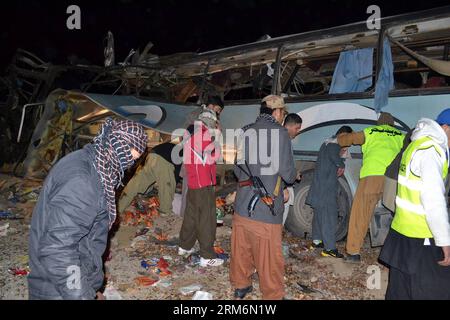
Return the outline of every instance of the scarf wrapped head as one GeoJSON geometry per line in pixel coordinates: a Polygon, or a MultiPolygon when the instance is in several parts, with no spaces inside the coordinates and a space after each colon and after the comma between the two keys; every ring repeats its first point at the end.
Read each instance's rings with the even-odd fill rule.
{"type": "Polygon", "coordinates": [[[127,120],[115,120],[107,118],[101,129],[101,132],[95,137],[93,142],[95,150],[96,168],[99,173],[104,190],[111,228],[116,219],[115,189],[120,186],[125,171],[131,167],[135,163],[130,149],[134,149],[141,154],[145,151],[147,144],[147,136],[143,127],[135,122],[127,120]]]}

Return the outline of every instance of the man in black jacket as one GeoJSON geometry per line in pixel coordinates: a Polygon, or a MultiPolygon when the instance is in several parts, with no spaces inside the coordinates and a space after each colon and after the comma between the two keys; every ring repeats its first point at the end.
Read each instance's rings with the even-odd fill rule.
{"type": "Polygon", "coordinates": [[[64,299],[94,299],[104,280],[102,256],[106,247],[108,233],[116,218],[115,190],[121,182],[125,170],[131,167],[136,159],[146,150],[147,138],[143,127],[131,121],[115,121],[109,118],[103,126],[100,134],[95,138],[93,143],[64,157],[52,168],[45,181],[33,212],[29,242],[29,255],[31,272],[28,277],[29,299],[59,300],[64,299]]]}

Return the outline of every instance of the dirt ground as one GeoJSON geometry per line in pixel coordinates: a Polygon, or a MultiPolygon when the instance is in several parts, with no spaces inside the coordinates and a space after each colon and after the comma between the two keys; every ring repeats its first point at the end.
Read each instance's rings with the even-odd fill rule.
{"type": "MultiPolygon", "coordinates": [[[[107,283],[105,293],[109,299],[162,299],[189,300],[193,298],[195,291],[205,291],[211,293],[213,299],[231,300],[233,292],[229,280],[229,259],[223,266],[212,268],[201,268],[198,263],[196,254],[186,259],[177,255],[177,240],[182,221],[180,217],[174,215],[167,217],[153,217],[151,228],[144,225],[129,226],[123,225],[111,236],[109,258],[105,265],[107,283]],[[167,265],[163,269],[152,265],[151,260],[156,264],[162,257],[167,265]],[[147,269],[142,266],[142,260],[147,262],[147,269]],[[142,278],[150,282],[144,284],[142,278]],[[188,286],[194,286],[190,291],[188,286]]],[[[285,245],[286,271],[285,276],[287,297],[296,300],[384,299],[387,283],[388,270],[377,262],[380,248],[370,248],[368,239],[362,252],[363,262],[358,265],[347,264],[340,259],[321,257],[319,251],[309,250],[309,241],[294,237],[286,231],[283,237],[285,245]],[[379,289],[369,285],[378,283],[371,281],[373,269],[380,274],[379,289]]],[[[9,187],[15,183],[24,191],[30,183],[34,188],[39,184],[34,182],[25,182],[6,176],[0,176],[0,210],[15,213],[22,219],[13,220],[0,217],[0,232],[7,223],[6,234],[0,233],[0,299],[28,299],[26,276],[11,274],[10,269],[26,270],[28,262],[27,251],[30,218],[37,194],[29,194],[20,198],[23,203],[9,200],[12,194],[9,187]]],[[[217,228],[217,237],[216,246],[221,247],[229,256],[230,250],[231,223],[232,215],[227,214],[224,219],[224,225],[217,228]]],[[[245,298],[253,300],[261,298],[256,273],[254,279],[254,291],[245,298]]],[[[341,241],[338,245],[339,250],[343,253],[345,244],[341,241]]]]}

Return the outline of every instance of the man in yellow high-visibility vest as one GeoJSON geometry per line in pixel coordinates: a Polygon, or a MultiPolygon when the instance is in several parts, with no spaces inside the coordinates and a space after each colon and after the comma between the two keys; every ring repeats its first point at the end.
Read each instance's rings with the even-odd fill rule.
{"type": "Polygon", "coordinates": [[[394,127],[394,119],[391,114],[382,112],[378,120],[376,126],[367,127],[362,131],[342,134],[338,138],[338,142],[341,147],[347,147],[351,145],[362,145],[363,161],[360,173],[360,179],[352,205],[349,224],[346,246],[347,255],[344,261],[352,263],[359,263],[361,259],[360,252],[362,246],[376,205],[381,198],[383,190],[386,169],[400,151],[403,145],[404,134],[394,127]]]}
{"type": "Polygon", "coordinates": [[[385,299],[450,299],[450,230],[445,183],[448,175],[450,130],[450,108],[441,112],[436,121],[423,118],[418,122],[412,135],[410,144],[403,154],[399,172],[395,214],[390,231],[386,239],[379,259],[390,266],[389,281],[385,299]]]}

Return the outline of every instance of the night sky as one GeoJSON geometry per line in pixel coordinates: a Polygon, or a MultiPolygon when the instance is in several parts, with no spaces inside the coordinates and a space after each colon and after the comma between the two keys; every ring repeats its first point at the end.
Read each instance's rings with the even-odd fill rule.
{"type": "Polygon", "coordinates": [[[66,64],[68,56],[73,54],[86,62],[103,65],[103,57],[104,39],[109,29],[114,33],[116,53],[116,62],[122,62],[131,48],[142,50],[149,40],[155,44],[150,53],[162,55],[180,52],[200,52],[255,41],[266,33],[273,37],[340,25],[367,19],[366,8],[372,4],[378,4],[381,8],[382,17],[441,6],[449,4],[448,0],[440,1],[427,0],[416,3],[409,0],[393,1],[324,1],[312,0],[306,1],[230,0],[192,1],[170,0],[156,1],[132,0],[110,1],[53,1],[12,0],[0,2],[0,76],[16,49],[20,47],[36,54],[45,61],[50,61],[56,64],[66,64]],[[72,4],[78,4],[81,9],[81,30],[67,30],[66,25],[67,15],[66,8],[72,4]]]}

